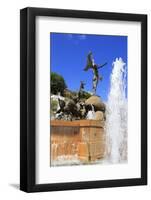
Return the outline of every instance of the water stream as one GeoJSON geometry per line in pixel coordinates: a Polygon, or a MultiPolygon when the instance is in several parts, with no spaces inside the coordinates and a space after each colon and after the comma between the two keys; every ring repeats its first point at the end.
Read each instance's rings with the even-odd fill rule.
{"type": "Polygon", "coordinates": [[[126,65],[123,61],[122,58],[116,58],[116,59],[113,63],[113,67],[111,76],[110,77],[110,91],[108,96],[107,107],[107,118],[106,123],[107,145],[107,159],[112,163],[118,163],[123,162],[127,160],[127,108],[126,87],[126,65]]]}

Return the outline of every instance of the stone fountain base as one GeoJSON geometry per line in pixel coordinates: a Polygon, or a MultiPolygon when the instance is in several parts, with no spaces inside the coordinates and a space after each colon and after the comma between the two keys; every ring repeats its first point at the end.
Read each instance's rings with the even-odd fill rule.
{"type": "Polygon", "coordinates": [[[51,158],[51,166],[56,165],[58,165],[56,161],[60,158],[64,159],[68,161],[72,164],[72,158],[76,159],[76,160],[81,162],[84,164],[93,162],[99,159],[104,158],[105,154],[105,140],[104,121],[98,120],[81,120],[71,121],[55,120],[51,120],[50,146],[51,146],[50,150],[51,158]]]}

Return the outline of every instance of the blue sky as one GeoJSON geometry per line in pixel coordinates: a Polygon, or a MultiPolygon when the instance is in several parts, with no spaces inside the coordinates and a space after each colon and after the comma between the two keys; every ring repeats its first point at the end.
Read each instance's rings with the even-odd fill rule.
{"type": "Polygon", "coordinates": [[[57,33],[50,33],[50,68],[51,72],[55,72],[63,76],[69,89],[76,91],[78,91],[80,85],[80,81],[84,81],[86,83],[85,88],[86,91],[92,91],[92,79],[93,75],[91,69],[86,72],[83,70],[86,65],[87,55],[89,51],[92,51],[95,63],[100,64],[107,62],[107,65],[100,69],[99,68],[99,72],[103,77],[103,79],[98,85],[96,94],[101,96],[102,100],[106,101],[110,87],[110,76],[112,69],[112,63],[117,57],[121,57],[126,64],[127,62],[127,36],[119,36],[99,35],[79,34],[57,33]]]}

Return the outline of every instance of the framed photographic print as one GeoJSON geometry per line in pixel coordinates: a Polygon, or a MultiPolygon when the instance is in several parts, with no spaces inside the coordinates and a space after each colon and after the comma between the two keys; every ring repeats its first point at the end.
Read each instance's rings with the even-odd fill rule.
{"type": "Polygon", "coordinates": [[[142,14],[132,14],[85,11],[39,8],[26,8],[21,10],[20,15],[20,134],[20,189],[27,192],[32,192],[79,189],[128,186],[137,185],[147,185],[147,16],[142,14]]]}

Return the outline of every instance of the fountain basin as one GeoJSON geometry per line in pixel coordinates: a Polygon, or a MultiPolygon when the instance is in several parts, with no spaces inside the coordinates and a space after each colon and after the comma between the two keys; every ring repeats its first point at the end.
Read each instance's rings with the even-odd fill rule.
{"type": "Polygon", "coordinates": [[[76,159],[84,164],[91,162],[93,162],[99,159],[104,158],[105,154],[105,140],[104,121],[96,120],[79,120],[71,121],[55,120],[51,120],[51,131],[50,135],[51,135],[50,139],[51,149],[50,147],[51,161],[51,166],[55,162],[55,165],[57,165],[55,161],[59,158],[61,157],[62,158],[71,162],[72,165],[72,158],[76,159]]]}

